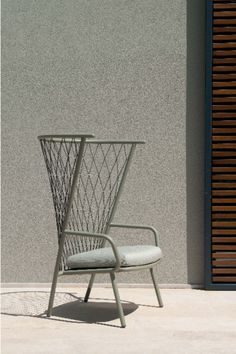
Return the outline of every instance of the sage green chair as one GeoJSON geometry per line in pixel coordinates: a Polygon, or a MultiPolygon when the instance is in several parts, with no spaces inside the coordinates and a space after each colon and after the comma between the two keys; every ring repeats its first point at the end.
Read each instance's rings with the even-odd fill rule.
{"type": "Polygon", "coordinates": [[[118,202],[131,161],[136,146],[144,143],[139,141],[105,141],[95,140],[93,135],[86,135],[47,135],[38,137],[40,141],[48,173],[55,212],[58,236],[58,250],[48,307],[47,316],[51,316],[58,276],[80,274],[91,274],[84,302],[88,301],[96,273],[109,273],[111,280],[122,327],[126,326],[116,281],[116,273],[145,269],[149,268],[160,308],[163,305],[159,289],[152,270],[162,257],[157,231],[152,226],[138,225],[126,225],[114,223],[113,220],[118,202]],[[154,245],[141,245],[117,247],[114,240],[109,236],[110,228],[121,228],[149,230],[154,235],[154,245]],[[106,243],[111,247],[106,247],[106,243]]]}

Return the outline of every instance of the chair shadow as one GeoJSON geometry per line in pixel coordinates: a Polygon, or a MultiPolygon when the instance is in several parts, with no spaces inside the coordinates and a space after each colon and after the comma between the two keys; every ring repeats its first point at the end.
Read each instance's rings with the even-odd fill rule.
{"type": "MultiPolygon", "coordinates": [[[[52,315],[58,317],[82,322],[91,323],[103,322],[107,322],[115,320],[119,318],[119,316],[117,312],[117,308],[116,303],[108,302],[98,302],[90,301],[86,303],[82,302],[81,300],[77,300],[69,303],[58,306],[53,308],[52,315]]],[[[125,316],[137,310],[138,306],[133,303],[122,303],[123,310],[125,316]]]]}
{"type": "MultiPolygon", "coordinates": [[[[81,323],[105,325],[113,327],[121,327],[116,325],[108,323],[106,323],[120,318],[119,317],[116,304],[112,299],[91,298],[86,304],[83,300],[83,298],[79,297],[72,293],[64,292],[57,292],[55,299],[55,302],[60,301],[64,303],[53,306],[52,317],[47,317],[46,314],[47,303],[49,298],[49,292],[43,291],[20,291],[18,292],[6,292],[1,294],[2,300],[2,307],[1,314],[13,316],[19,316],[39,318],[47,320],[64,322],[81,323]]],[[[123,300],[122,305],[125,317],[137,310],[139,306],[132,302],[123,300]]]]}

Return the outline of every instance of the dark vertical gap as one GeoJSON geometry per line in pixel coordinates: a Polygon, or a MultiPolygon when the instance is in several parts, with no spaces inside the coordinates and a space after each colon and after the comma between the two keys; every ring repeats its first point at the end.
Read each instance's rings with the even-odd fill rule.
{"type": "Polygon", "coordinates": [[[205,89],[204,87],[205,77],[204,79],[205,71],[204,67],[205,63],[205,0],[193,0],[187,2],[187,64],[186,95],[186,161],[187,215],[187,279],[189,284],[203,284],[204,280],[204,100],[205,89]]]}

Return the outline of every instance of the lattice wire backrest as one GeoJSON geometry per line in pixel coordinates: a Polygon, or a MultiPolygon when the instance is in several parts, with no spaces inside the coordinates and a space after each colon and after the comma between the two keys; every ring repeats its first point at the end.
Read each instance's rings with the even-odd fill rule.
{"type": "MultiPolygon", "coordinates": [[[[132,143],[117,143],[95,142],[87,140],[84,147],[82,160],[76,184],[76,187],[69,215],[67,229],[75,231],[84,231],[102,233],[106,232],[111,214],[128,160],[131,153],[132,143]]],[[[77,139],[47,139],[40,138],[41,145],[45,160],[50,182],[55,212],[58,233],[58,237],[60,238],[69,198],[77,159],[82,143],[77,139]]],[[[66,260],[68,256],[77,253],[99,248],[103,246],[101,239],[97,238],[81,237],[67,234],[64,246],[62,258],[62,264],[66,270],[66,260]]]]}

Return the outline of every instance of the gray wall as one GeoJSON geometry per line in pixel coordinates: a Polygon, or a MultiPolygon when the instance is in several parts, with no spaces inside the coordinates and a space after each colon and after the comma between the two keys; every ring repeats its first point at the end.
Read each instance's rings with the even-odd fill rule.
{"type": "MultiPolygon", "coordinates": [[[[50,282],[56,253],[56,230],[47,176],[37,137],[38,134],[92,132],[99,138],[135,138],[147,140],[147,145],[138,149],[119,205],[116,221],[153,224],[160,232],[162,248],[165,256],[159,268],[159,282],[164,283],[203,283],[203,202],[203,95],[204,1],[187,0],[96,0],[44,0],[2,0],[3,25],[2,132],[2,282],[50,282]]],[[[146,283],[150,281],[146,272],[118,275],[121,282],[146,283]]],[[[116,236],[118,245],[127,242],[127,234],[116,236]]],[[[138,234],[138,242],[145,243],[145,238],[138,234]]],[[[101,276],[97,279],[103,282],[109,279],[105,276],[101,276]]],[[[130,233],[131,245],[136,235],[130,233]]],[[[81,277],[78,281],[85,281],[88,277],[81,277]]],[[[72,282],[70,277],[62,280],[72,282]]]]}

